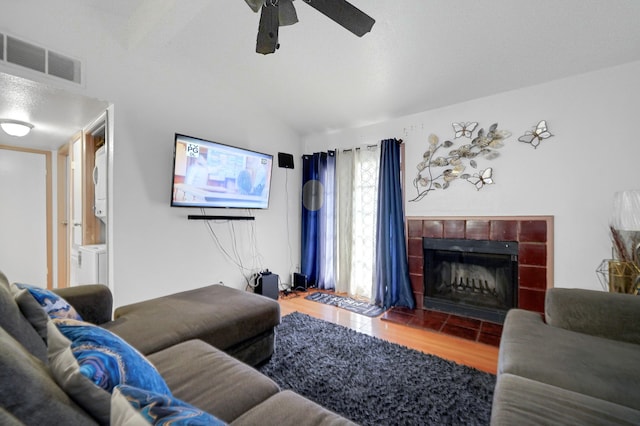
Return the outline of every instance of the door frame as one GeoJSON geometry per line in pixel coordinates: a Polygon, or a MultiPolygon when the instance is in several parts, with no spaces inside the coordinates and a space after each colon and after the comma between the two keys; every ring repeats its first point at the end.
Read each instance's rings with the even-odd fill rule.
{"type": "Polygon", "coordinates": [[[71,265],[71,234],[73,227],[68,225],[72,222],[71,210],[73,207],[74,194],[73,189],[73,161],[83,161],[83,159],[74,159],[72,146],[74,142],[79,141],[82,145],[82,133],[80,130],[64,144],[58,148],[57,155],[56,194],[57,198],[57,263],[58,271],[57,288],[70,287],[71,265]]]}
{"type": "Polygon", "coordinates": [[[69,254],[70,248],[69,225],[68,196],[70,196],[70,186],[68,169],[70,168],[70,146],[71,142],[67,142],[58,148],[57,155],[57,176],[56,180],[57,196],[57,260],[58,274],[57,285],[59,288],[68,287],[70,280],[70,258],[69,254]]]}
{"type": "MultiPolygon", "coordinates": [[[[94,210],[93,206],[95,194],[93,180],[93,171],[95,164],[95,154],[97,142],[92,126],[77,133],[67,142],[58,148],[57,167],[57,194],[58,236],[57,246],[58,250],[58,287],[70,287],[72,238],[73,226],[69,226],[72,220],[74,221],[72,212],[74,204],[74,199],[76,192],[74,188],[74,176],[75,164],[81,163],[80,194],[81,207],[82,245],[96,244],[100,242],[100,220],[93,214],[94,210]],[[74,158],[73,147],[74,142],[80,142],[80,158],[74,158]]],[[[102,116],[90,125],[94,126],[104,117],[102,116]]]]}

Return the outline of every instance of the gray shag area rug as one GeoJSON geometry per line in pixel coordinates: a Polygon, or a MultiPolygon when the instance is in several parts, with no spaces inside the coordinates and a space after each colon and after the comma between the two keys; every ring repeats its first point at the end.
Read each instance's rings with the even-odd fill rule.
{"type": "Polygon", "coordinates": [[[371,317],[375,317],[380,315],[386,311],[384,308],[351,298],[323,292],[313,292],[304,298],[321,303],[339,307],[353,312],[371,317]]]}
{"type": "Polygon", "coordinates": [[[270,360],[259,368],[262,373],[270,377],[284,389],[290,389],[361,425],[489,425],[495,375],[484,372],[360,333],[342,326],[295,312],[284,317],[277,328],[275,353],[270,360]]]}

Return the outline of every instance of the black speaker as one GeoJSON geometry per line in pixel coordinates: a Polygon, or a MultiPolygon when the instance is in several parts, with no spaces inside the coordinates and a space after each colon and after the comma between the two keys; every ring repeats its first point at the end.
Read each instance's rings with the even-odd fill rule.
{"type": "Polygon", "coordinates": [[[277,300],[279,296],[279,290],[278,286],[279,276],[276,274],[271,273],[267,274],[261,274],[257,279],[257,284],[254,290],[255,293],[277,300]]]}
{"type": "Polygon", "coordinates": [[[286,153],[280,153],[279,151],[278,156],[278,165],[281,169],[282,168],[294,169],[294,164],[293,155],[286,153]]]}
{"type": "Polygon", "coordinates": [[[306,275],[298,273],[294,273],[293,276],[293,289],[296,290],[307,290],[307,279],[306,275]]]}

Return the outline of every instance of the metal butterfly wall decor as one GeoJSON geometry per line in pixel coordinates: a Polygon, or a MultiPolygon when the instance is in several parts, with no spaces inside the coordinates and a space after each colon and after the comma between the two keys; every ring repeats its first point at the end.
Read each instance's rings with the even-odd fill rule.
{"type": "Polygon", "coordinates": [[[519,137],[518,140],[521,142],[527,143],[531,145],[535,148],[537,148],[542,140],[546,139],[553,136],[549,131],[547,127],[546,120],[541,120],[532,131],[526,131],[524,135],[519,137]]]}
{"type": "Polygon", "coordinates": [[[480,190],[484,185],[493,184],[492,172],[492,168],[488,168],[479,173],[476,173],[472,176],[467,179],[470,183],[474,184],[477,190],[480,190]]]}
{"type": "Polygon", "coordinates": [[[463,123],[451,123],[455,133],[455,138],[463,137],[463,136],[467,138],[471,138],[473,132],[479,123],[476,122],[467,122],[463,123]]]}

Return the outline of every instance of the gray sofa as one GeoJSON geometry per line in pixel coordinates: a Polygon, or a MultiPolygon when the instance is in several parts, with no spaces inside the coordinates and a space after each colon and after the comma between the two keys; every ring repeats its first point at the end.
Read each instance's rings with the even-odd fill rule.
{"type": "Polygon", "coordinates": [[[640,298],[632,295],[576,289],[555,288],[547,291],[544,316],[533,312],[517,309],[509,311],[505,321],[499,352],[497,383],[493,399],[491,425],[587,425],[640,424],[640,298]]]}
{"type": "MultiPolygon", "coordinates": [[[[232,425],[349,425],[353,423],[291,391],[282,391],[277,384],[234,356],[254,365],[267,360],[273,351],[274,328],[279,322],[279,304],[271,299],[218,285],[176,294],[116,309],[112,322],[112,297],[108,288],[100,284],[56,290],[58,294],[71,304],[85,320],[110,330],[143,353],[158,371],[174,396],[232,425]]],[[[0,273],[0,424],[33,424],[98,425],[95,414],[80,407],[55,380],[48,364],[46,342],[21,310],[5,276],[0,273]]]]}

